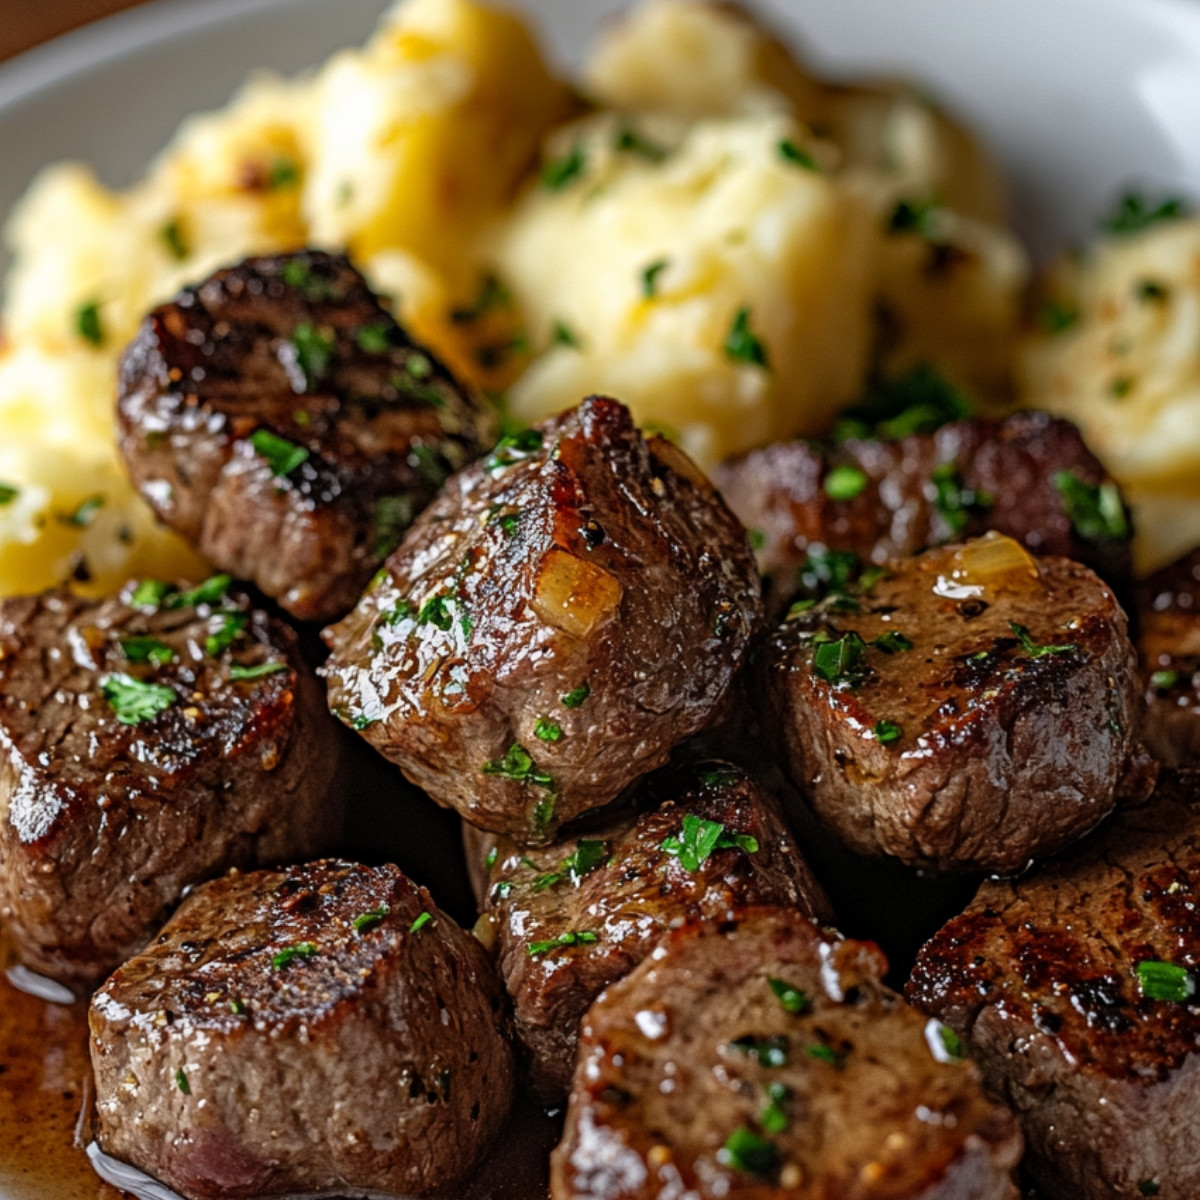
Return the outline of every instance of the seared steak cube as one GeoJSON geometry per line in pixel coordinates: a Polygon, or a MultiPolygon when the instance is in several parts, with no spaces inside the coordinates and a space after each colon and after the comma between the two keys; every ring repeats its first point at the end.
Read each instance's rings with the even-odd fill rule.
{"type": "Polygon", "coordinates": [[[330,859],[280,872],[234,873],[194,891],[148,949],[118,970],[91,1001],[90,1022],[100,1146],[107,1154],[143,1169],[190,1200],[366,1190],[408,1196],[443,1194],[481,1157],[508,1114],[513,1094],[513,1064],[503,992],[483,949],[394,866],[369,867],[330,859]]]}
{"type": "Polygon", "coordinates": [[[429,352],[413,344],[346,259],[312,251],[271,258],[253,258],[217,274],[149,314],[121,362],[119,412],[119,445],[134,483],[164,522],[176,529],[220,568],[252,582],[293,614],[304,619],[333,619],[347,612],[414,516],[433,498],[446,476],[482,451],[492,440],[492,421],[429,352]]]}
{"type": "Polygon", "coordinates": [[[498,939],[500,968],[513,1000],[517,1033],[530,1052],[533,1083],[546,1100],[560,1100],[566,1093],[574,1070],[580,1018],[604,987],[626,974],[651,951],[663,932],[687,919],[721,916],[736,905],[771,904],[793,907],[824,920],[833,919],[826,899],[805,865],[773,799],[741,770],[726,763],[711,761],[654,775],[641,790],[645,811],[626,814],[552,845],[527,850],[493,835],[467,832],[468,855],[485,866],[482,908],[490,916],[498,939]]]}
{"type": "Polygon", "coordinates": [[[1138,653],[1147,709],[1143,729],[1143,739],[1150,753],[1167,768],[1193,770],[1200,768],[1200,548],[1149,577],[1138,586],[1138,653]]]}
{"type": "Polygon", "coordinates": [[[920,952],[909,989],[909,998],[959,1032],[993,1091],[1007,1099],[1022,1123],[1029,1150],[1027,1164],[1048,1197],[1094,1200],[1154,1195],[1163,1200],[1191,1200],[1200,1194],[1200,1160],[1196,1153],[1196,1122],[1200,1107],[1200,1000],[1194,974],[1200,966],[1200,820],[1194,806],[1162,798],[1145,808],[1123,812],[1082,845],[1027,877],[985,882],[964,914],[949,922],[920,952]]]}
{"type": "Polygon", "coordinates": [[[336,765],[340,731],[325,712],[319,681],[302,665],[293,632],[227,590],[227,576],[189,590],[147,580],[99,603],[63,591],[0,601],[0,915],[22,963],[77,990],[89,990],[151,937],[186,889],[229,868],[281,862],[321,852],[341,823],[327,795],[336,765]]]}
{"type": "Polygon", "coordinates": [[[1082,835],[1112,811],[1128,766],[1136,760],[1140,696],[1124,614],[1110,590],[1085,566],[1059,558],[1034,559],[1013,539],[995,535],[892,563],[867,587],[794,611],[766,645],[759,664],[765,719],[797,786],[806,793],[819,817],[855,852],[890,854],[919,869],[1014,872],[1082,835]]]}
{"type": "Polygon", "coordinates": [[[675,744],[722,718],[728,693],[761,614],[758,579],[745,533],[697,468],[672,444],[657,436],[642,438],[622,404],[594,396],[581,406],[500,443],[491,456],[461,471],[416,522],[351,616],[325,632],[333,651],[326,668],[331,708],[442,805],[454,808],[475,825],[530,843],[548,841],[560,824],[611,801],[639,776],[664,763],[675,744]]]}
{"type": "Polygon", "coordinates": [[[916,434],[896,440],[850,439],[830,451],[802,442],[769,446],[719,467],[713,476],[734,511],[761,543],[758,557],[776,607],[813,588],[820,575],[820,558],[828,549],[854,554],[867,565],[994,530],[1010,535],[1035,554],[1068,557],[1089,565],[1124,598],[1132,582],[1129,516],[1117,486],[1071,422],[1042,413],[1021,413],[1001,421],[978,419],[955,422],[929,434],[916,434]]]}
{"type": "Polygon", "coordinates": [[[674,1196],[710,1200],[720,1197],[836,1197],[851,1200],[1016,1200],[1011,1173],[1020,1156],[1021,1139],[1010,1113],[986,1097],[976,1068],[961,1058],[959,1040],[880,983],[886,964],[873,944],[846,941],[788,909],[751,909],[720,921],[689,923],[668,933],[653,953],[596,1001],[586,1017],[563,1141],[551,1159],[554,1200],[663,1200],[674,1196]]]}

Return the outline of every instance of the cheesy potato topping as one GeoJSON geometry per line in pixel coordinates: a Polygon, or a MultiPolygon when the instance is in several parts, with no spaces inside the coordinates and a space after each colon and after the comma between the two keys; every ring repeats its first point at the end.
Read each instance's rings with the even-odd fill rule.
{"type": "Polygon", "coordinates": [[[931,101],[904,85],[845,86],[821,81],[744,13],[698,0],[649,0],[605,32],[576,86],[555,74],[523,19],[480,0],[401,0],[363,48],[341,51],[314,73],[294,80],[257,76],[223,110],[191,117],[136,187],[112,193],[82,165],[56,165],[36,180],[5,231],[15,259],[5,290],[0,376],[0,594],[31,591],[63,581],[105,593],[135,574],[198,576],[206,565],[155,520],[127,483],[114,446],[113,417],[118,357],[146,313],[182,287],[246,256],[312,246],[348,252],[414,335],[523,423],[575,404],[594,391],[625,400],[642,423],[673,435],[704,465],[774,439],[821,433],[872,379],[928,364],[987,405],[1006,401],[1027,263],[1005,222],[1003,190],[987,154],[931,101]]]}

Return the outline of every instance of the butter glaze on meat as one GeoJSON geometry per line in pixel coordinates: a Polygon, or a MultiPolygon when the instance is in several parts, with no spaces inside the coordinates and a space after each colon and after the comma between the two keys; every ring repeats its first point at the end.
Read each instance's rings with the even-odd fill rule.
{"type": "Polygon", "coordinates": [[[325,633],[332,650],[326,669],[331,709],[437,800],[478,826],[529,843],[546,842],[560,824],[613,800],[638,777],[663,764],[677,743],[724,717],[729,691],[762,613],[758,577],[744,531],[697,468],[674,445],[657,436],[642,439],[624,405],[594,396],[458,473],[412,528],[353,613],[325,633]]]}

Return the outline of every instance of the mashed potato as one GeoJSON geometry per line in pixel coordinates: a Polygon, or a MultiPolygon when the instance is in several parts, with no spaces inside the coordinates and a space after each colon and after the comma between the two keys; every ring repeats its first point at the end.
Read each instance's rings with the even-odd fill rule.
{"type": "Polygon", "coordinates": [[[737,10],[685,0],[651,0],[606,33],[584,75],[585,98],[548,68],[530,30],[519,18],[476,0],[402,0],[364,48],[342,51],[309,77],[253,79],[223,110],[190,118],[141,183],[126,193],[110,193],[83,166],[52,167],[34,185],[6,230],[15,263],[7,284],[0,369],[0,595],[69,580],[105,592],[135,573],[198,574],[206,567],[154,521],[126,482],[112,444],[116,360],[147,310],[222,265],[307,244],[348,251],[406,324],[469,382],[505,400],[513,417],[529,421],[605,390],[628,402],[642,421],[676,435],[704,464],[771,439],[821,431],[871,378],[927,361],[987,399],[1004,395],[1025,259],[1004,227],[1001,190],[989,161],[959,127],[909,88],[832,86],[812,76],[772,37],[737,10]]]}
{"type": "MultiPolygon", "coordinates": [[[[1160,566],[1200,541],[1200,218],[1166,217],[1126,233],[1104,236],[1084,254],[1064,259],[1050,277],[1041,309],[1040,329],[1024,346],[1020,361],[1024,403],[1069,417],[1081,427],[1089,444],[1121,482],[1133,506],[1138,533],[1138,565],[1143,571],[1160,566]]],[[[1154,209],[1134,201],[1134,207],[1148,213],[1154,209]]]]}

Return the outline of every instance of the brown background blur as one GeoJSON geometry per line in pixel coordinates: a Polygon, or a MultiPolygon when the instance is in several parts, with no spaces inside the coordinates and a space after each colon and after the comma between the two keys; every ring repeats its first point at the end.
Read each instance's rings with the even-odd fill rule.
{"type": "Polygon", "coordinates": [[[91,20],[131,7],[145,0],[0,0],[0,61],[23,50],[91,20]]]}

